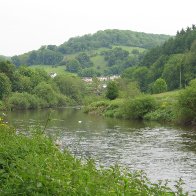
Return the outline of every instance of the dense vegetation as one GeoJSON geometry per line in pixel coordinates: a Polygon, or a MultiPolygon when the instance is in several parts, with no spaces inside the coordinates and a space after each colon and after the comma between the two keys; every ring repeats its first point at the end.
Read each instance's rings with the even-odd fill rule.
{"type": "MultiPolygon", "coordinates": [[[[106,99],[102,98],[103,99],[91,103],[90,105],[86,106],[84,111],[88,113],[97,113],[95,114],[111,117],[128,119],[147,120],[172,122],[190,125],[191,123],[193,126],[196,122],[196,110],[195,112],[196,104],[196,84],[195,79],[191,81],[189,86],[182,90],[175,91],[149,95],[141,93],[137,84],[127,81],[123,79],[119,79],[114,83],[117,84],[117,89],[110,85],[106,88],[106,99]],[[118,99],[113,98],[114,93],[116,96],[118,91],[118,96],[114,97],[118,99]],[[107,95],[111,95],[111,97],[107,95]],[[111,99],[112,101],[108,100],[111,99]]],[[[163,84],[164,90],[165,90],[164,82],[163,84]]],[[[162,82],[160,86],[162,89],[162,82]]]]}
{"type": "Polygon", "coordinates": [[[147,52],[137,65],[134,65],[125,70],[122,76],[131,80],[137,81],[139,85],[141,90],[145,92],[154,92],[154,87],[158,80],[162,79],[166,85],[168,90],[173,90],[182,88],[187,86],[190,81],[196,77],[196,29],[194,24],[191,28],[189,26],[186,30],[182,29],[180,32],[178,31],[176,36],[171,38],[162,45],[154,48],[148,51],[147,52]]]}
{"type": "Polygon", "coordinates": [[[23,66],[17,67],[8,61],[2,61],[0,64],[0,109],[28,109],[41,108],[63,106],[81,104],[85,91],[84,89],[84,85],[81,79],[75,76],[65,75],[57,75],[54,79],[49,76],[43,69],[33,69],[27,66],[23,66]]]}
{"type": "Polygon", "coordinates": [[[165,35],[159,35],[143,33],[126,30],[106,30],[104,31],[99,31],[96,33],[92,35],[91,34],[80,37],[72,38],[67,42],[59,46],[58,50],[65,54],[69,54],[83,51],[87,51],[95,49],[104,47],[105,48],[110,48],[114,45],[132,46],[137,47],[148,48],[152,48],[158,45],[159,45],[169,38],[169,36],[165,35]]]}
{"type": "Polygon", "coordinates": [[[53,144],[52,140],[48,138],[37,130],[35,133],[29,132],[28,136],[21,133],[16,134],[15,130],[9,127],[1,121],[0,126],[1,137],[0,138],[0,195],[151,195],[149,196],[156,195],[180,195],[182,196],[187,194],[182,190],[180,180],[176,185],[176,190],[172,191],[165,183],[151,183],[142,172],[136,172],[130,173],[122,169],[117,166],[113,166],[107,169],[102,168],[97,168],[93,160],[87,160],[83,163],[67,151],[66,150],[62,152],[53,144]]]}

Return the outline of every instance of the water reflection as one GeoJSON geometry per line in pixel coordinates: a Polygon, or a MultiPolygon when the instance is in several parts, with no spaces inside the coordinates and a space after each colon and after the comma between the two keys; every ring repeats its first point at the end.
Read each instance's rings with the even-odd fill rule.
{"type": "MultiPolygon", "coordinates": [[[[173,182],[181,177],[185,181],[187,190],[192,190],[196,189],[196,132],[191,128],[174,127],[150,122],[128,121],[108,118],[104,118],[93,115],[87,115],[76,109],[59,109],[53,111],[51,115],[52,120],[48,122],[46,130],[48,134],[56,135],[62,143],[62,148],[68,148],[76,155],[80,157],[93,157],[97,162],[105,166],[117,163],[123,166],[127,167],[131,170],[144,170],[152,181],[169,179],[173,182]]],[[[40,110],[38,111],[32,111],[14,112],[8,113],[8,120],[12,124],[20,129],[27,129],[27,127],[38,125],[43,127],[47,121],[49,110],[40,110]]]]}

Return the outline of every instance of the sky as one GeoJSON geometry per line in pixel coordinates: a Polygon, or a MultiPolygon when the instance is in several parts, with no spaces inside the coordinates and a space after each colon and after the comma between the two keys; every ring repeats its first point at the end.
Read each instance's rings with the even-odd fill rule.
{"type": "Polygon", "coordinates": [[[196,23],[196,0],[0,0],[0,5],[1,9],[0,14],[0,54],[8,56],[18,55],[29,51],[38,49],[43,45],[47,45],[51,44],[60,45],[72,37],[79,36],[86,34],[94,33],[100,30],[111,29],[131,30],[134,31],[158,34],[176,35],[176,31],[196,23]]]}

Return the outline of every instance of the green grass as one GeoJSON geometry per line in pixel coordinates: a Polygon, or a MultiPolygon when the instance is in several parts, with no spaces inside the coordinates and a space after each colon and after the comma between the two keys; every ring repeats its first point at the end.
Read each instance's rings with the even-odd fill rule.
{"type": "Polygon", "coordinates": [[[58,66],[44,65],[33,65],[29,67],[32,68],[40,68],[45,70],[48,74],[51,73],[57,73],[59,75],[65,74],[68,75],[73,75],[75,74],[66,71],[66,66],[58,66]]]}
{"type": "Polygon", "coordinates": [[[93,160],[89,159],[83,163],[72,155],[67,151],[62,152],[54,145],[53,141],[42,134],[37,132],[29,132],[28,136],[26,136],[21,133],[16,134],[14,129],[10,128],[6,125],[0,123],[0,131],[1,135],[0,140],[0,195],[90,195],[94,196],[99,195],[128,195],[133,196],[137,195],[162,196],[185,195],[180,187],[180,183],[178,183],[176,192],[173,192],[170,188],[163,184],[159,183],[158,184],[152,183],[148,180],[144,173],[140,172],[136,172],[130,173],[116,166],[106,169],[102,167],[98,169],[95,165],[93,160]]]}
{"type": "Polygon", "coordinates": [[[93,61],[94,66],[97,71],[101,71],[101,73],[103,73],[105,69],[106,71],[108,68],[106,61],[105,61],[103,56],[99,55],[96,56],[92,57],[91,56],[92,63],[93,61]]]}
{"type": "Polygon", "coordinates": [[[129,52],[131,55],[131,52],[135,49],[136,49],[141,53],[145,51],[147,49],[136,47],[122,46],[113,46],[113,48],[120,47],[124,50],[125,50],[129,52]]]}
{"type": "Polygon", "coordinates": [[[170,91],[162,93],[156,94],[151,95],[159,102],[167,102],[171,104],[171,103],[175,103],[177,100],[177,98],[178,96],[181,91],[182,90],[177,90],[173,91],[170,91]]]}

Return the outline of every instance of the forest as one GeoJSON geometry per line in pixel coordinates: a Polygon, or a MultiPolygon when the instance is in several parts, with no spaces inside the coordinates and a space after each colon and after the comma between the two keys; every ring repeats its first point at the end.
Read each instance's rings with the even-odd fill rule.
{"type": "Polygon", "coordinates": [[[177,32],[176,36],[171,38],[162,45],[154,48],[146,52],[146,53],[137,66],[133,66],[125,70],[121,77],[128,78],[132,80],[137,81],[143,91],[149,92],[153,92],[153,86],[156,81],[161,77],[166,83],[168,91],[169,90],[179,89],[187,86],[190,81],[196,77],[196,29],[194,24],[191,28],[189,27],[185,30],[183,29],[177,32]]]}

